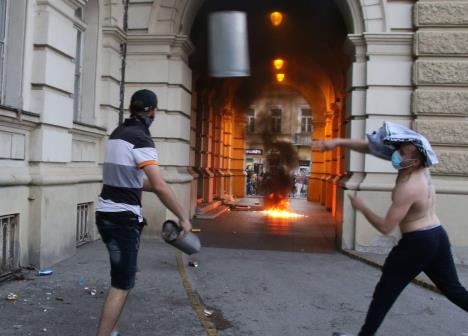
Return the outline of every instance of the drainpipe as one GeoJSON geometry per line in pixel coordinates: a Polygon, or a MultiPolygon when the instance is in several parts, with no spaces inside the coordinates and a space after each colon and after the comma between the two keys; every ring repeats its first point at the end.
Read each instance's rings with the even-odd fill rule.
{"type": "MultiPolygon", "coordinates": [[[[121,69],[120,95],[119,116],[119,124],[122,124],[124,119],[124,106],[125,84],[126,61],[127,55],[127,40],[126,40],[120,44],[122,58],[121,69]]],[[[129,0],[122,0],[124,6],[123,27],[123,31],[124,29],[126,39],[127,39],[128,27],[128,10],[129,0]]]]}

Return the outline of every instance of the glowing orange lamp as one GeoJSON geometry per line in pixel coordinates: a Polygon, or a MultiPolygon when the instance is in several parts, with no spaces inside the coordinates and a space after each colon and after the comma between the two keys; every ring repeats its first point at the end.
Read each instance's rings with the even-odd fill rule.
{"type": "Polygon", "coordinates": [[[277,26],[281,25],[281,24],[283,20],[283,14],[281,12],[275,11],[270,14],[270,18],[272,25],[276,27],[277,26]]]}
{"type": "Polygon", "coordinates": [[[284,64],[284,60],[280,58],[276,58],[278,59],[273,60],[273,66],[274,66],[276,70],[278,70],[282,69],[284,64]]]}
{"type": "Polygon", "coordinates": [[[285,74],[283,73],[277,73],[276,75],[276,79],[279,83],[283,82],[285,78],[285,74]]]}

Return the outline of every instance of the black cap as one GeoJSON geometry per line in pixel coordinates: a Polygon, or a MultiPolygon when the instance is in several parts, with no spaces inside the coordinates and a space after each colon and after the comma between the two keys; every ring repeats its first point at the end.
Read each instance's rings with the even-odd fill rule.
{"type": "Polygon", "coordinates": [[[156,94],[152,91],[146,89],[142,89],[137,91],[132,95],[130,104],[134,112],[148,112],[152,110],[157,107],[157,98],[156,94]]]}

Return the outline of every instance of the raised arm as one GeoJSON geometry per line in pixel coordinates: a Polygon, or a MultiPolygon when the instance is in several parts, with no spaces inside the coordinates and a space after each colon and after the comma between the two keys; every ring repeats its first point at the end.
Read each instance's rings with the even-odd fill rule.
{"type": "Polygon", "coordinates": [[[150,191],[155,193],[165,206],[179,218],[179,221],[184,233],[191,232],[192,226],[189,220],[187,212],[180,204],[177,200],[172,190],[164,180],[161,174],[160,168],[156,165],[148,165],[143,168],[148,179],[149,180],[145,180],[143,188],[144,191],[150,191]]]}
{"type": "Polygon", "coordinates": [[[366,140],[358,139],[336,138],[328,141],[322,140],[313,141],[311,146],[315,149],[318,149],[322,151],[327,151],[335,149],[337,147],[341,147],[357,151],[363,153],[369,153],[369,144],[366,140]]]}

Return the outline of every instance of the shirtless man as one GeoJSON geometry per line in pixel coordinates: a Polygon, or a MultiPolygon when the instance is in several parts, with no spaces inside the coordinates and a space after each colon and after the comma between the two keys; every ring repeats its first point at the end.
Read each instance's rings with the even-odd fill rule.
{"type": "MultiPolygon", "coordinates": [[[[385,262],[382,275],[375,289],[365,322],[360,331],[359,336],[369,336],[374,335],[398,296],[409,283],[421,272],[425,272],[434,283],[447,298],[462,309],[468,312],[468,291],[460,284],[451,252],[450,244],[447,234],[435,212],[435,191],[431,181],[429,169],[424,166],[426,158],[411,141],[398,144],[391,158],[393,167],[399,171],[392,194],[392,203],[384,218],[376,214],[358,197],[350,196],[352,206],[363,214],[373,227],[383,234],[389,234],[398,226],[402,234],[402,238],[389,254],[385,262]]],[[[330,141],[315,141],[313,146],[322,150],[331,150],[339,146],[364,153],[370,153],[368,142],[364,140],[342,139],[334,139],[330,141]]],[[[336,336],[345,334],[335,333],[336,336]]]]}

